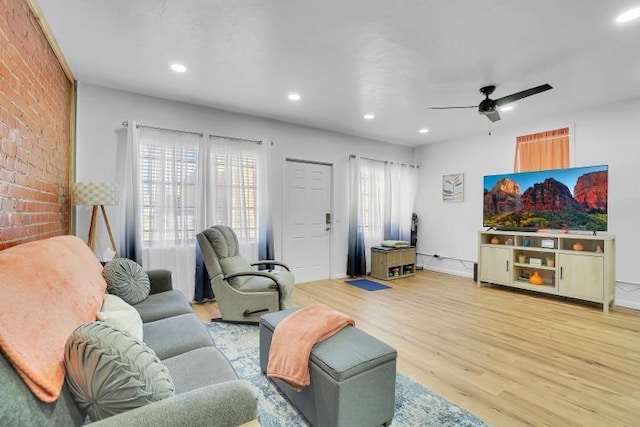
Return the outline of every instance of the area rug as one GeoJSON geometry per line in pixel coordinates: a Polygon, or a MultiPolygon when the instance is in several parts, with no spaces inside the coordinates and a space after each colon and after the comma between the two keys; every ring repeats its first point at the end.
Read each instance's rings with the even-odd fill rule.
{"type": "Polygon", "coordinates": [[[368,291],[374,291],[391,288],[391,287],[377,282],[366,279],[357,279],[355,280],[350,280],[346,281],[346,283],[368,291]]]}
{"type": "MultiPolygon", "coordinates": [[[[264,427],[286,427],[308,426],[305,420],[289,402],[261,372],[259,364],[259,327],[254,325],[235,324],[216,322],[207,325],[208,330],[220,351],[228,358],[238,375],[252,384],[258,394],[260,423],[264,427]]],[[[474,427],[487,425],[472,414],[460,408],[398,372],[396,382],[396,396],[395,411],[392,427],[405,426],[409,427],[422,426],[474,427]]]]}

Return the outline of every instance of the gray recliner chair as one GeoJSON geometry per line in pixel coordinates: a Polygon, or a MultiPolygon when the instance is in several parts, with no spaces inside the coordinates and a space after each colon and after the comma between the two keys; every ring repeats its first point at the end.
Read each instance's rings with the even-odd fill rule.
{"type": "Polygon", "coordinates": [[[233,230],[227,226],[215,225],[197,234],[197,239],[201,249],[204,262],[210,277],[213,290],[221,315],[221,319],[211,319],[235,322],[258,322],[262,314],[290,308],[292,303],[295,280],[293,275],[285,264],[271,260],[263,260],[250,264],[240,256],[237,236],[233,230]],[[270,268],[278,267],[278,269],[260,270],[254,268],[259,265],[266,265],[270,268]]]}

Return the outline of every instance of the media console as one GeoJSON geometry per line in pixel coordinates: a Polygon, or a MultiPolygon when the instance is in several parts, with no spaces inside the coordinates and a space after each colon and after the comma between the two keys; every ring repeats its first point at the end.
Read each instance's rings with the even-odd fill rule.
{"type": "Polygon", "coordinates": [[[477,286],[481,286],[482,282],[512,287],[599,303],[603,305],[603,312],[608,313],[610,304],[615,300],[615,236],[608,234],[588,235],[506,231],[480,231],[478,255],[479,270],[477,286]],[[537,285],[530,283],[530,277],[536,273],[542,278],[542,283],[537,285]]]}

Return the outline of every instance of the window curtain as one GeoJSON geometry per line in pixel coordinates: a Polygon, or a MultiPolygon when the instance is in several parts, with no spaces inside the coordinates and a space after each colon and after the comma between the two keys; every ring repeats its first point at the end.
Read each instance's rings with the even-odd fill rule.
{"type": "Polygon", "coordinates": [[[569,142],[570,130],[568,127],[560,129],[517,137],[514,164],[514,172],[521,172],[553,169],[568,168],[570,164],[569,154],[570,156],[569,142]]]}
{"type": "Polygon", "coordinates": [[[411,221],[414,205],[417,187],[417,168],[412,166],[388,162],[385,165],[385,184],[387,189],[386,193],[384,235],[384,240],[400,240],[411,241],[411,221]]]}
{"type": "Polygon", "coordinates": [[[130,120],[127,123],[127,141],[123,160],[125,164],[123,180],[121,184],[122,191],[121,218],[121,228],[119,242],[120,245],[119,252],[123,258],[128,258],[142,265],[142,218],[140,176],[139,143],[139,134],[136,121],[130,120]]]}
{"type": "Polygon", "coordinates": [[[269,141],[256,142],[233,138],[210,136],[211,149],[209,178],[210,182],[209,197],[211,201],[211,209],[207,217],[208,226],[216,224],[227,225],[233,229],[239,240],[241,255],[251,262],[273,257],[273,247],[269,197],[269,169],[271,145],[269,141]]]}
{"type": "Polygon", "coordinates": [[[195,235],[199,203],[198,196],[201,192],[200,186],[204,184],[200,176],[204,173],[198,166],[203,153],[202,136],[198,134],[168,131],[142,127],[138,129],[140,137],[141,177],[143,219],[142,254],[142,264],[145,269],[156,269],[161,268],[171,270],[173,287],[182,292],[189,302],[194,299],[195,277],[195,235]]]}
{"type": "MultiPolygon", "coordinates": [[[[201,177],[203,184],[200,195],[201,207],[197,229],[202,230],[213,225],[227,225],[232,228],[238,237],[240,254],[250,262],[274,258],[269,197],[269,179],[271,148],[271,142],[267,140],[258,142],[210,135],[206,147],[206,152],[201,161],[201,170],[205,171],[201,177]]],[[[195,302],[215,298],[210,285],[210,281],[200,250],[196,246],[196,271],[195,302]]]]}
{"type": "Polygon", "coordinates": [[[349,196],[350,200],[348,242],[347,273],[350,277],[366,275],[366,264],[364,234],[364,228],[362,204],[362,186],[360,164],[361,161],[359,156],[354,156],[349,158],[349,196]]]}
{"type": "Polygon", "coordinates": [[[386,219],[385,215],[386,209],[386,201],[388,197],[387,190],[385,183],[385,163],[373,160],[361,159],[361,184],[362,192],[361,196],[364,230],[364,247],[366,262],[366,266],[371,266],[371,247],[379,245],[384,240],[385,234],[386,219]]]}

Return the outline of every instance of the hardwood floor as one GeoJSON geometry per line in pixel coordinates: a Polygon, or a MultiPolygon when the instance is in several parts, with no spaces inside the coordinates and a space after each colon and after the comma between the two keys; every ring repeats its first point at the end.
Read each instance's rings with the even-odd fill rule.
{"type": "MultiPolygon", "coordinates": [[[[354,317],[357,326],[398,349],[398,370],[494,426],[543,425],[559,426],[570,425],[593,426],[640,425],[640,311],[615,308],[608,314],[603,314],[599,305],[529,293],[496,286],[477,288],[473,280],[434,272],[421,271],[414,277],[386,282],[392,289],[370,292],[348,285],[342,280],[326,280],[296,285],[294,301],[299,306],[320,302],[325,303],[354,317]]],[[[216,309],[215,304],[194,305],[198,315],[206,322],[216,309]]]]}

